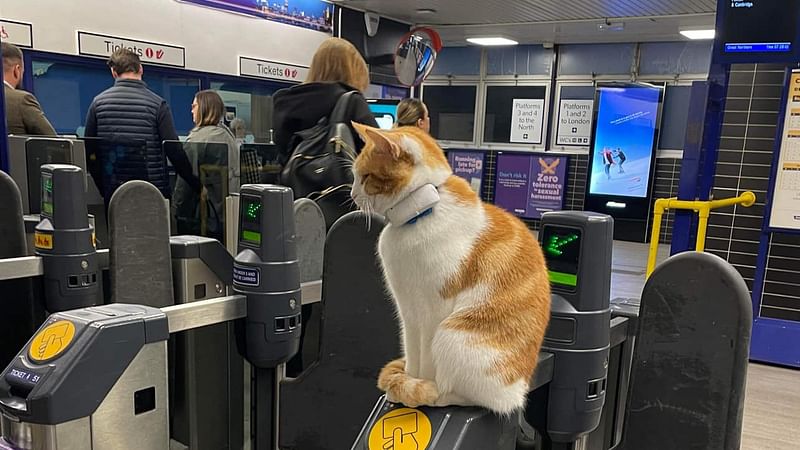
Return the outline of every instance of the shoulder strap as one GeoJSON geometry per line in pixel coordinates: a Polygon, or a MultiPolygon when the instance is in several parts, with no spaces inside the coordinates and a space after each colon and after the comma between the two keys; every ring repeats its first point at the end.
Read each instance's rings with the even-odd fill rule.
{"type": "Polygon", "coordinates": [[[351,100],[351,99],[358,91],[352,90],[354,91],[349,91],[341,95],[338,99],[330,115],[329,122],[332,124],[344,122],[347,118],[346,114],[347,114],[351,100]]]}

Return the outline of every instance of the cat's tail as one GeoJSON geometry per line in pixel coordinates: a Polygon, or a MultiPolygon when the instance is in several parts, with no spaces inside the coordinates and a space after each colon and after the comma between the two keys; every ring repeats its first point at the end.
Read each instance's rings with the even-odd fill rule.
{"type": "Polygon", "coordinates": [[[387,397],[391,402],[400,403],[413,408],[422,405],[434,405],[439,397],[438,387],[434,381],[415,378],[408,375],[405,371],[405,359],[397,359],[387,364],[381,371],[378,378],[378,387],[387,393],[387,397]]]}

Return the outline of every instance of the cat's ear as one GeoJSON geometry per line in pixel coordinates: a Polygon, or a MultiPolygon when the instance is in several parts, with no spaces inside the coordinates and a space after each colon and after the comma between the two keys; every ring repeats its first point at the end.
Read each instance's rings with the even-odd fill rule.
{"type": "Polygon", "coordinates": [[[372,143],[377,151],[386,153],[390,155],[394,158],[398,158],[401,153],[401,149],[398,143],[390,136],[382,130],[354,122],[351,122],[354,128],[365,143],[372,143]]]}

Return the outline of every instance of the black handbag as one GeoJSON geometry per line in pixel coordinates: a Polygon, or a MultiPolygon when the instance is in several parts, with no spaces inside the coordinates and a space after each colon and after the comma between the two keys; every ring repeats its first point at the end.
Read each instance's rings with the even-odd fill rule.
{"type": "Polygon", "coordinates": [[[357,91],[350,91],[340,96],[329,117],[324,117],[313,127],[295,133],[290,141],[290,146],[293,150],[290,157],[282,169],[280,179],[282,184],[291,188],[294,192],[295,198],[305,197],[315,201],[322,209],[328,229],[339,217],[352,210],[353,204],[350,195],[353,179],[351,168],[356,156],[354,136],[347,120],[347,114],[351,100],[357,91]]]}

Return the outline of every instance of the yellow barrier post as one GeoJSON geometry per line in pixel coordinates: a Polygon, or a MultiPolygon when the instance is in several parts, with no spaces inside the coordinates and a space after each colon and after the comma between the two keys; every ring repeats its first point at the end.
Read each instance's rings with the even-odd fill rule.
{"type": "Polygon", "coordinates": [[[756,200],[755,194],[749,190],[736,197],[707,201],[693,201],[679,200],[675,198],[657,199],[654,205],[653,220],[651,238],[646,271],[646,278],[650,277],[656,265],[661,223],[664,212],[670,209],[692,210],[698,212],[699,218],[695,250],[699,252],[704,251],[708,221],[711,210],[736,205],[747,207],[752,206],[756,200]]]}

